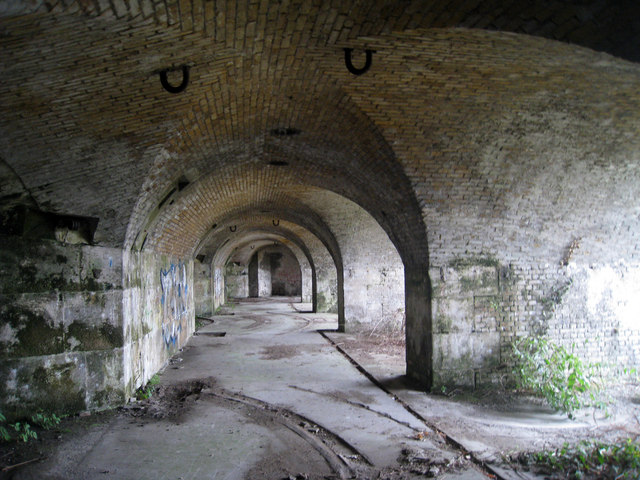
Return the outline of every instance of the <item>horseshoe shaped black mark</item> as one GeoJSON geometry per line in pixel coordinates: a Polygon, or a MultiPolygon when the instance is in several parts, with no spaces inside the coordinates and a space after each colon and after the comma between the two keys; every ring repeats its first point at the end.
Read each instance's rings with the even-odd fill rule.
{"type": "Polygon", "coordinates": [[[272,220],[273,225],[275,226],[279,226],[280,221],[279,219],[277,220],[273,219],[275,220],[272,220]]]}
{"type": "Polygon", "coordinates": [[[159,72],[160,76],[160,80],[162,85],[164,89],[171,93],[179,93],[186,89],[189,81],[189,66],[184,64],[181,68],[182,72],[182,82],[178,86],[174,86],[169,83],[167,75],[169,71],[174,71],[178,70],[177,68],[167,69],[163,70],[159,72]]]}
{"type": "Polygon", "coordinates": [[[353,48],[344,48],[345,56],[345,63],[347,68],[349,72],[355,75],[361,75],[365,73],[370,69],[372,62],[372,55],[376,51],[368,49],[365,50],[366,55],[366,59],[364,67],[360,68],[354,67],[352,61],[352,56],[353,48]]]}
{"type": "Polygon", "coordinates": [[[235,226],[230,226],[229,228],[232,233],[237,231],[237,225],[233,225],[235,226]]]}

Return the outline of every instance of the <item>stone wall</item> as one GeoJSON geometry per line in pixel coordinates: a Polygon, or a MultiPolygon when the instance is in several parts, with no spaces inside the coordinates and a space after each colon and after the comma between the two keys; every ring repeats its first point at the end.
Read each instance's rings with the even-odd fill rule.
{"type": "Polygon", "coordinates": [[[125,254],[123,262],[124,278],[123,306],[124,314],[124,381],[128,394],[147,382],[167,362],[169,358],[180,350],[195,330],[195,321],[193,289],[193,262],[149,252],[125,254]]]}
{"type": "Polygon", "coordinates": [[[257,274],[258,286],[258,297],[269,297],[272,293],[272,287],[271,278],[272,274],[271,267],[271,257],[264,251],[257,252],[258,266],[257,274]]]}
{"type": "Polygon", "coordinates": [[[485,384],[510,382],[513,364],[512,344],[523,337],[542,336],[574,352],[587,363],[599,363],[610,374],[620,373],[626,368],[640,368],[640,324],[637,319],[640,308],[640,267],[623,261],[601,265],[570,261],[565,264],[533,264],[501,263],[493,257],[472,257],[453,261],[441,267],[429,270],[433,288],[434,388],[444,385],[476,386],[485,384]]]}
{"type": "Polygon", "coordinates": [[[61,413],[100,408],[123,402],[128,394],[124,382],[125,335],[122,308],[122,255],[118,249],[81,245],[64,244],[51,240],[22,238],[2,235],[0,240],[0,402],[4,415],[17,417],[36,408],[61,413]]]}
{"type": "Polygon", "coordinates": [[[213,280],[211,264],[202,263],[198,260],[194,260],[194,301],[195,315],[207,317],[212,315],[215,311],[213,289],[213,280]]]}
{"type": "Polygon", "coordinates": [[[479,380],[478,375],[493,372],[501,365],[501,334],[504,330],[504,325],[500,316],[504,287],[499,266],[495,259],[478,258],[452,262],[445,266],[431,269],[430,274],[432,286],[433,345],[434,386],[449,385],[475,386],[479,380]]]}
{"type": "Polygon", "coordinates": [[[302,283],[300,265],[298,261],[288,248],[281,246],[275,246],[266,248],[259,253],[264,253],[265,263],[265,268],[270,268],[271,296],[301,296],[302,283]]]}
{"type": "Polygon", "coordinates": [[[227,298],[247,298],[249,295],[249,285],[248,268],[237,263],[229,262],[225,268],[225,272],[224,279],[226,295],[227,298]]]}
{"type": "Polygon", "coordinates": [[[214,307],[214,311],[216,310],[226,302],[225,290],[224,277],[224,272],[223,268],[218,266],[214,266],[212,279],[213,283],[214,307]]]}

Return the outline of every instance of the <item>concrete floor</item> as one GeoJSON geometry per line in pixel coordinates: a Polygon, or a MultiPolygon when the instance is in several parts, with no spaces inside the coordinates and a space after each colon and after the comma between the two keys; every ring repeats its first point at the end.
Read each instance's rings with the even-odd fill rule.
{"type": "Polygon", "coordinates": [[[542,408],[516,404],[502,411],[454,402],[406,388],[402,380],[403,359],[354,347],[342,353],[335,346],[356,344],[353,336],[331,332],[322,334],[317,331],[335,329],[338,320],[331,314],[301,314],[289,303],[268,299],[238,304],[200,330],[162,372],[160,389],[149,401],[131,405],[105,423],[64,442],[45,460],[16,471],[13,478],[142,479],[180,479],[399,478],[485,479],[492,473],[501,478],[534,478],[500,467],[500,456],[505,450],[530,447],[544,435],[574,437],[592,426],[586,421],[572,422],[542,408]],[[374,382],[359,370],[345,353],[375,377],[374,382]],[[473,460],[490,461],[490,470],[479,468],[473,460]]]}

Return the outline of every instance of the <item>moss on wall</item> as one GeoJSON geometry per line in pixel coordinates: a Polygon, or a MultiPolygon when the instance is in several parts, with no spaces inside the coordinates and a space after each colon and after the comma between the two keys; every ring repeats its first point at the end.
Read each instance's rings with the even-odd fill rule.
{"type": "Polygon", "coordinates": [[[336,313],[338,312],[338,307],[336,303],[333,298],[329,298],[319,291],[317,294],[317,304],[316,308],[317,312],[336,313]]]}
{"type": "Polygon", "coordinates": [[[96,350],[106,350],[114,348],[122,347],[124,343],[122,330],[107,323],[97,326],[90,326],[79,322],[75,322],[68,326],[68,337],[73,337],[80,344],[76,347],[70,349],[73,350],[83,350],[87,351],[96,350]]]}
{"type": "Polygon", "coordinates": [[[9,303],[2,306],[0,310],[5,331],[11,329],[14,337],[11,342],[0,342],[3,347],[0,352],[2,358],[38,356],[61,353],[65,351],[64,329],[62,325],[54,326],[51,320],[40,313],[24,306],[9,303]]]}
{"type": "Polygon", "coordinates": [[[120,388],[122,381],[122,347],[124,343],[122,320],[122,252],[116,249],[83,245],[70,245],[44,239],[30,239],[0,235],[0,369],[0,409],[16,415],[39,408],[64,413],[73,413],[89,408],[98,408],[124,401],[124,388],[120,388]]]}
{"type": "Polygon", "coordinates": [[[494,267],[499,267],[499,261],[495,258],[491,256],[470,256],[468,257],[458,257],[450,261],[448,264],[449,267],[460,270],[475,266],[494,267]]]}
{"type": "Polygon", "coordinates": [[[22,409],[26,413],[38,408],[48,411],[64,414],[77,412],[87,408],[85,401],[86,393],[83,387],[78,386],[76,375],[77,365],[72,362],[39,366],[34,369],[29,379],[20,379],[29,385],[33,395],[31,399],[16,407],[17,416],[22,409]]]}

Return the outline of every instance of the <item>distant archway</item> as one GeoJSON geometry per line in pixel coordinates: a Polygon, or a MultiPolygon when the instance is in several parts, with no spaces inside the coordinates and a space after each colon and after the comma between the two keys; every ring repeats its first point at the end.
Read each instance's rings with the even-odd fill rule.
{"type": "Polygon", "coordinates": [[[302,301],[302,273],[300,264],[293,253],[284,245],[276,243],[257,250],[252,256],[248,266],[248,292],[250,297],[268,297],[272,296],[293,297],[299,297],[302,301]]]}

